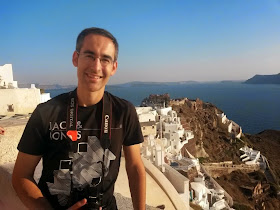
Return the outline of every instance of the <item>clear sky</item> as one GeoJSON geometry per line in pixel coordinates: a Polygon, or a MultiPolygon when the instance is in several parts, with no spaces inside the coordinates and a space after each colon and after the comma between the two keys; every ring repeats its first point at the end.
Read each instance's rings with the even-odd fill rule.
{"type": "Polygon", "coordinates": [[[166,0],[128,1],[122,0],[116,1],[76,0],[34,1],[22,0],[16,1],[1,1],[0,12],[0,64],[13,63],[14,79],[20,83],[61,84],[76,84],[76,70],[72,64],[72,54],[75,48],[75,43],[78,33],[85,28],[94,26],[105,28],[115,35],[119,42],[120,50],[118,62],[119,66],[117,74],[111,78],[110,84],[117,84],[132,81],[186,81],[190,80],[203,81],[234,80],[245,80],[257,74],[273,74],[280,73],[280,0],[166,0]]]}

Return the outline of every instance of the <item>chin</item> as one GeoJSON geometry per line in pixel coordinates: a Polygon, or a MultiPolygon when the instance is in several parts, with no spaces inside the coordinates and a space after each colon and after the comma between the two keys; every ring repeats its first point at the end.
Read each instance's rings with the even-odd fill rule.
{"type": "Polygon", "coordinates": [[[102,91],[103,90],[104,91],[105,90],[105,86],[95,85],[89,85],[91,86],[87,86],[89,87],[87,88],[89,92],[93,92],[102,91]]]}
{"type": "Polygon", "coordinates": [[[91,92],[104,91],[105,89],[106,82],[105,81],[93,82],[87,81],[83,81],[79,83],[78,84],[78,85],[82,91],[91,92]]]}

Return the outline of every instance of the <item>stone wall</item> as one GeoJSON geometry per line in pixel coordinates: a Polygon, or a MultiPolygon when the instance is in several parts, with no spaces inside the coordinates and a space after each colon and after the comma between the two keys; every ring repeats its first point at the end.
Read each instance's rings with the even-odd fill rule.
{"type": "Polygon", "coordinates": [[[177,105],[184,105],[186,102],[187,101],[189,100],[186,98],[182,98],[184,99],[175,99],[170,101],[170,106],[177,105]]]}
{"type": "Polygon", "coordinates": [[[248,173],[256,171],[260,169],[261,168],[257,165],[250,165],[242,164],[238,165],[230,164],[226,164],[223,162],[219,163],[208,163],[204,164],[204,167],[211,176],[215,178],[225,175],[229,174],[234,171],[236,170],[240,170],[246,173],[248,173]]]}

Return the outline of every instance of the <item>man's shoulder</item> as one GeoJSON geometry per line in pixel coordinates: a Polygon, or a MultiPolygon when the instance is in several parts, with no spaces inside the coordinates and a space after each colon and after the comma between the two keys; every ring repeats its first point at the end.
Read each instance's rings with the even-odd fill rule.
{"type": "Polygon", "coordinates": [[[124,99],[114,95],[106,91],[105,93],[109,98],[113,106],[113,107],[122,108],[126,108],[124,109],[130,108],[135,106],[130,102],[124,99]]]}
{"type": "Polygon", "coordinates": [[[51,99],[46,102],[42,103],[37,106],[37,109],[44,111],[51,110],[53,108],[57,108],[55,109],[62,108],[66,108],[66,107],[68,103],[69,97],[69,93],[65,93],[58,95],[51,99]]]}

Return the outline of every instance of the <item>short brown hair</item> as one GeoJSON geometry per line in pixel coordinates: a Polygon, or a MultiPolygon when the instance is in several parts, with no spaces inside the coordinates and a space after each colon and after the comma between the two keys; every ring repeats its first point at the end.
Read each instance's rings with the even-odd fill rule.
{"type": "Polygon", "coordinates": [[[115,53],[114,60],[116,61],[118,57],[118,52],[119,48],[118,43],[115,37],[108,31],[104,29],[95,27],[90,27],[92,28],[87,28],[80,32],[80,33],[77,38],[76,45],[76,51],[79,52],[80,52],[85,37],[90,34],[94,34],[103,36],[108,38],[111,39],[115,47],[115,53]]]}

